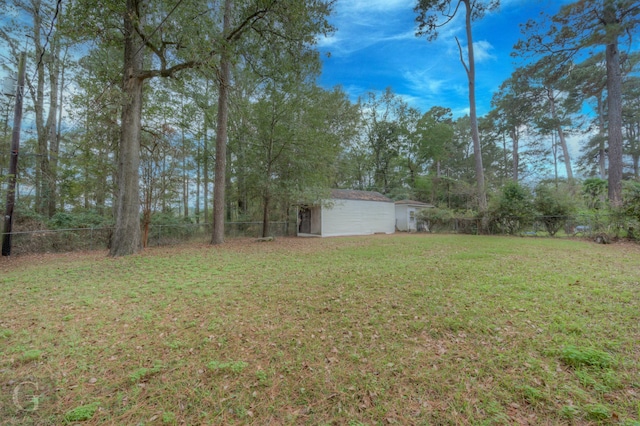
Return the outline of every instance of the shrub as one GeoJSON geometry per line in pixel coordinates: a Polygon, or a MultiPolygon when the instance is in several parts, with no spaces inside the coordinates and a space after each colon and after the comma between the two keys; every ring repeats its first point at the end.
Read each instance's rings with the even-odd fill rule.
{"type": "Polygon", "coordinates": [[[553,186],[546,184],[541,184],[535,189],[536,195],[534,201],[534,206],[537,211],[541,215],[540,220],[544,225],[549,235],[553,236],[563,227],[567,220],[568,216],[572,215],[575,211],[575,206],[567,192],[553,186]]]}
{"type": "Polygon", "coordinates": [[[504,186],[490,209],[490,219],[494,228],[497,232],[501,232],[509,234],[515,234],[533,222],[534,216],[532,197],[530,191],[525,187],[515,182],[509,182],[504,186]]]}
{"type": "Polygon", "coordinates": [[[623,207],[626,214],[631,217],[635,219],[640,221],[640,182],[625,182],[623,194],[623,207]]]}
{"type": "Polygon", "coordinates": [[[433,231],[438,229],[445,228],[449,227],[451,221],[454,217],[453,211],[443,208],[438,208],[434,208],[424,209],[417,213],[417,217],[418,221],[422,221],[426,223],[429,229],[429,230],[433,231]]]}
{"type": "Polygon", "coordinates": [[[50,229],[66,229],[89,228],[100,228],[112,225],[112,222],[107,218],[94,212],[88,211],[78,212],[80,213],[59,212],[57,213],[49,219],[48,224],[50,229]]]}
{"type": "Polygon", "coordinates": [[[583,197],[585,201],[587,208],[592,209],[599,209],[605,206],[605,203],[608,184],[606,180],[598,178],[588,178],[583,182],[582,189],[583,197]]]}

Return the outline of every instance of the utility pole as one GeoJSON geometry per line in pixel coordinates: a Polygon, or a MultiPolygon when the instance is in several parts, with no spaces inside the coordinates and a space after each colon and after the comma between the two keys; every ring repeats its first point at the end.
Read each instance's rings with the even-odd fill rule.
{"type": "Polygon", "coordinates": [[[15,193],[19,147],[22,116],[23,94],[25,75],[26,52],[22,52],[19,59],[18,76],[14,114],[14,122],[12,135],[10,159],[9,172],[9,186],[8,184],[6,207],[4,221],[4,231],[2,237],[2,256],[10,256],[11,250],[11,237],[13,218],[13,213],[15,202],[15,193]]]}

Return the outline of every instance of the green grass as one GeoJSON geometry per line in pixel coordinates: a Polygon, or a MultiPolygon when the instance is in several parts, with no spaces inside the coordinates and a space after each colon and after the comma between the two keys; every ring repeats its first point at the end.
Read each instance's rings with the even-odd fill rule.
{"type": "Polygon", "coordinates": [[[88,424],[425,424],[638,424],[640,417],[640,247],[631,244],[595,245],[584,241],[438,235],[400,235],[326,239],[280,239],[268,244],[239,239],[221,247],[199,246],[154,249],[133,257],[110,259],[103,253],[19,257],[0,261],[0,425],[61,424],[84,421],[88,424]],[[37,411],[18,411],[12,403],[12,389],[20,382],[55,382],[53,395],[41,395],[37,411]]]}
{"type": "Polygon", "coordinates": [[[90,404],[77,407],[71,410],[66,413],[64,419],[68,422],[72,422],[85,421],[90,419],[93,417],[99,406],[95,403],[90,404]]]}

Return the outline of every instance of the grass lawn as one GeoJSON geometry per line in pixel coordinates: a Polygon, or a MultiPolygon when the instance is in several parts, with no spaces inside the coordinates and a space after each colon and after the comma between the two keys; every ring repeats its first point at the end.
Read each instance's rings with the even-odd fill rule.
{"type": "Polygon", "coordinates": [[[249,424],[425,425],[454,424],[611,424],[640,425],[640,246],[629,244],[600,245],[578,240],[437,235],[399,235],[324,239],[282,239],[265,243],[237,239],[217,248],[205,245],[156,248],[132,257],[111,259],[103,252],[18,257],[0,260],[0,425],[112,424],[116,425],[249,424]]]}

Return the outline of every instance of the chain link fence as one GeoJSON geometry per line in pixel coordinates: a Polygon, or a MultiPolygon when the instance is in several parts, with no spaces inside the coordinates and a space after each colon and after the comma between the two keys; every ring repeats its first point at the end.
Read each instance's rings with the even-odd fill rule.
{"type": "MultiPolygon", "coordinates": [[[[488,234],[548,237],[549,236],[594,238],[602,234],[610,238],[625,238],[636,240],[640,238],[640,224],[627,217],[605,214],[594,215],[521,217],[512,216],[487,220],[488,234]]],[[[89,250],[106,250],[109,246],[113,227],[102,228],[82,228],[12,232],[12,255],[35,253],[84,251],[89,250]]],[[[147,247],[167,246],[188,243],[207,243],[211,240],[212,224],[185,224],[183,225],[150,225],[147,241],[147,247]]],[[[435,233],[481,234],[482,220],[478,218],[450,218],[434,221],[419,221],[417,229],[435,233]]],[[[226,222],[225,227],[225,238],[257,238],[262,236],[263,222],[226,222]]],[[[269,222],[269,235],[277,237],[296,235],[296,224],[292,222],[269,222]]]]}
{"type": "MultiPolygon", "coordinates": [[[[487,219],[486,228],[488,234],[501,235],[575,237],[593,238],[599,235],[604,235],[610,238],[627,238],[633,240],[640,238],[640,223],[635,219],[620,215],[608,214],[592,214],[588,215],[560,216],[532,216],[528,217],[516,216],[509,216],[487,219]]],[[[482,219],[478,218],[448,218],[436,220],[423,220],[418,222],[418,229],[424,229],[434,233],[480,234],[483,228],[482,219]]]]}
{"type": "MultiPolygon", "coordinates": [[[[106,250],[109,246],[113,227],[103,228],[79,228],[50,230],[20,231],[11,233],[12,243],[11,255],[55,252],[67,252],[93,250],[106,250]]],[[[148,247],[166,246],[197,242],[206,243],[211,242],[212,224],[185,224],[183,225],[150,225],[147,243],[148,247]]],[[[230,238],[240,238],[244,237],[257,238],[262,236],[263,222],[226,222],[225,227],[225,237],[230,238]]],[[[295,223],[287,222],[269,222],[269,235],[277,237],[296,235],[295,223]]]]}

